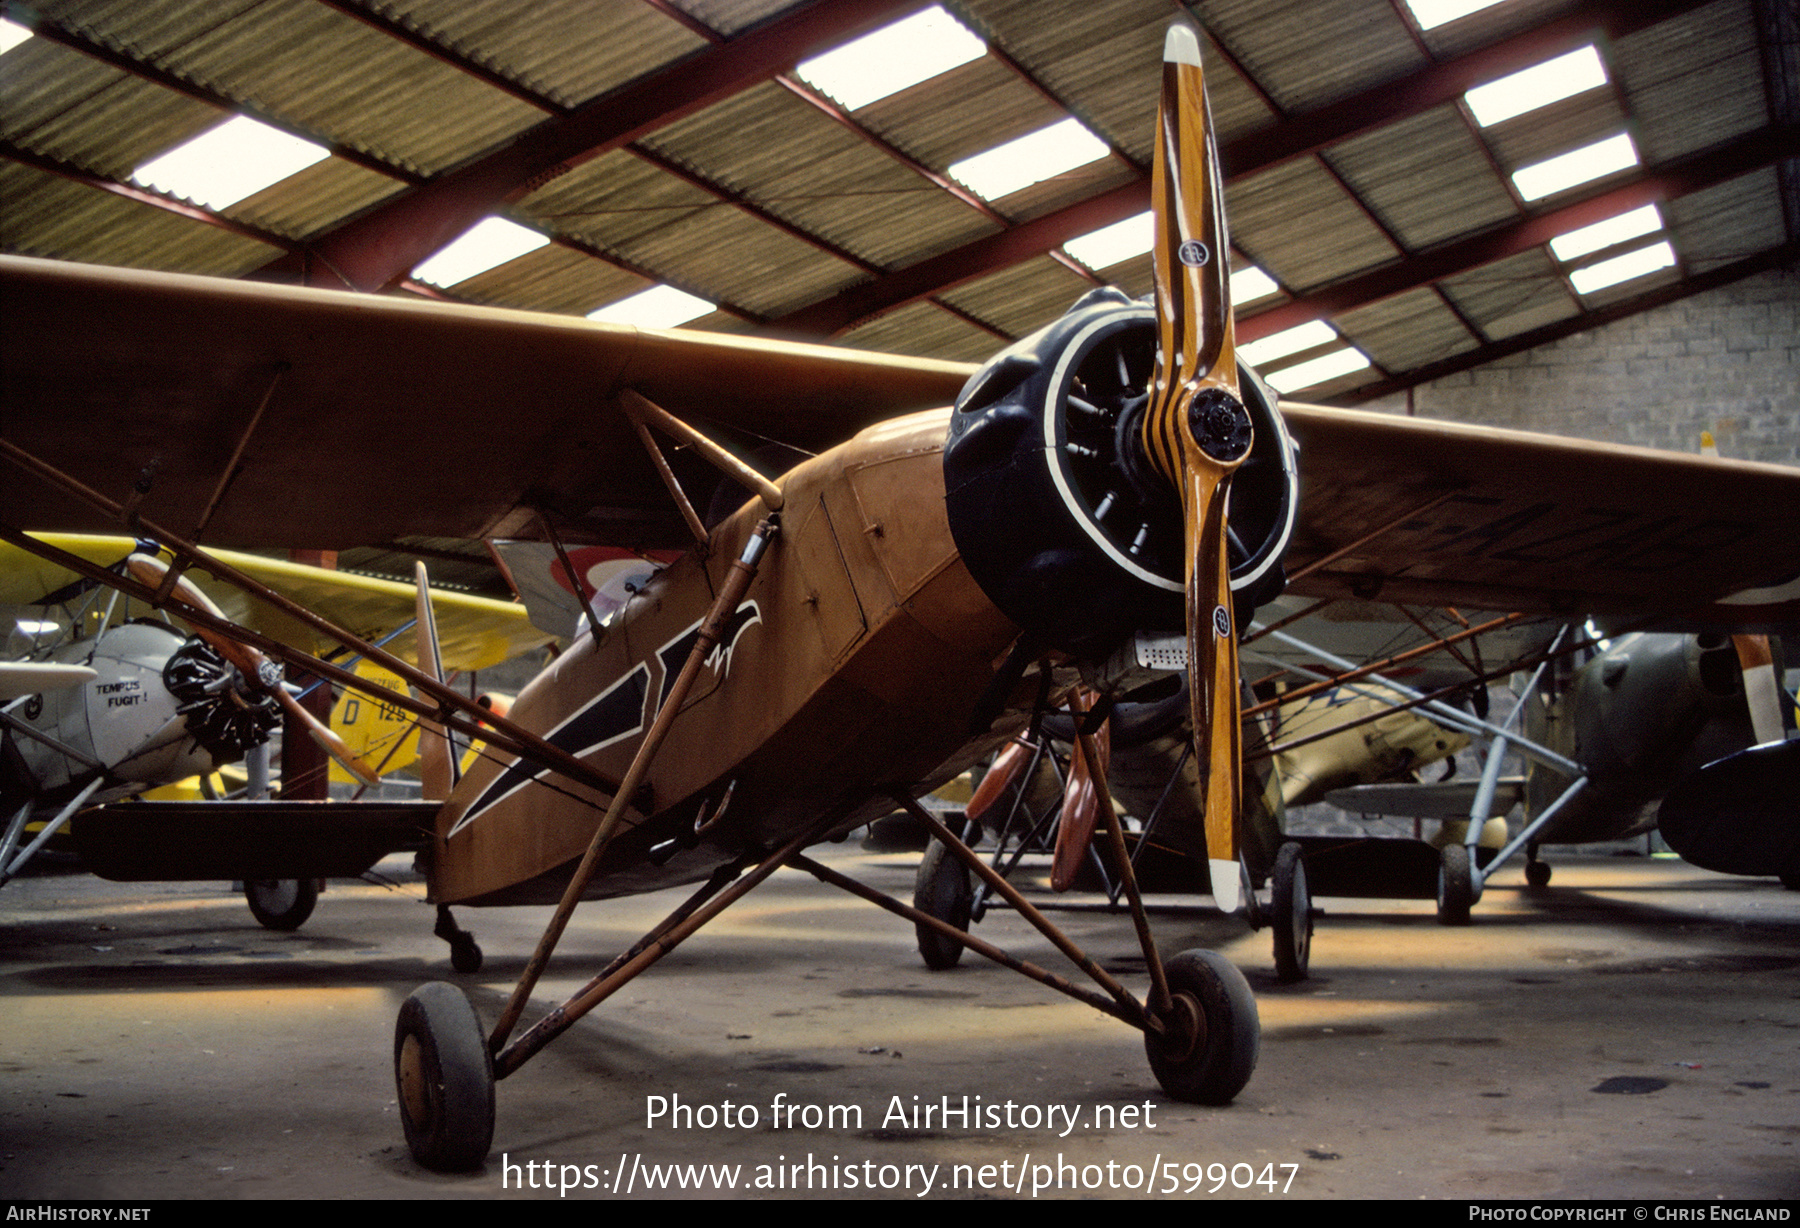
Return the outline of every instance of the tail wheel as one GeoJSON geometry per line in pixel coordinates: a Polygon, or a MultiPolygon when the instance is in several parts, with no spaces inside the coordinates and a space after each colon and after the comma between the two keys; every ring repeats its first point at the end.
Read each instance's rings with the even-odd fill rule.
{"type": "Polygon", "coordinates": [[[1277,979],[1286,984],[1306,980],[1308,973],[1313,922],[1310,894],[1300,845],[1289,841],[1278,850],[1272,874],[1272,926],[1277,979]]]}
{"type": "Polygon", "coordinates": [[[247,904],[253,916],[265,928],[280,932],[294,931],[301,927],[314,911],[319,893],[317,880],[310,879],[292,880],[250,880],[245,882],[244,890],[247,904]]]}
{"type": "MultiPolygon", "coordinates": [[[[933,840],[921,860],[916,879],[914,906],[931,916],[961,929],[968,929],[971,918],[973,891],[969,870],[941,841],[933,840]]],[[[927,966],[934,970],[950,969],[958,963],[965,949],[963,944],[929,926],[920,924],[915,926],[919,950],[927,966]]]]}
{"type": "Polygon", "coordinates": [[[1188,950],[1169,960],[1165,966],[1174,1007],[1163,1034],[1145,1033],[1148,1061],[1160,1085],[1174,1099],[1200,1104],[1221,1105],[1229,1103],[1248,1082],[1255,1068],[1260,1045],[1260,1025],[1254,996],[1243,974],[1225,958],[1208,950],[1188,950]]]}
{"type": "Polygon", "coordinates": [[[1477,898],[1473,881],[1473,872],[1468,848],[1461,844],[1451,844],[1442,850],[1440,864],[1437,903],[1437,917],[1440,923],[1449,926],[1469,925],[1471,917],[1471,909],[1477,898]]]}
{"type": "Polygon", "coordinates": [[[481,1165],[491,1146],[495,1114],[494,1073],[486,1038],[475,1013],[461,989],[442,981],[422,986],[404,1001],[396,1025],[394,1059],[399,1105],[409,1149],[420,1165],[438,1171],[468,1171],[481,1165]]]}

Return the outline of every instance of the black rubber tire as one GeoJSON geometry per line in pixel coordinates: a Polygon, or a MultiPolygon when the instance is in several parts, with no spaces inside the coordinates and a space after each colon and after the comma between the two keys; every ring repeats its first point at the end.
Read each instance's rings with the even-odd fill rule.
{"type": "MultiPolygon", "coordinates": [[[[934,839],[925,851],[918,869],[913,902],[915,907],[933,917],[964,930],[969,929],[973,896],[973,889],[969,869],[940,841],[934,839]]],[[[958,964],[965,948],[963,944],[924,924],[914,924],[919,951],[927,966],[934,970],[946,970],[958,964]]]]}
{"type": "Polygon", "coordinates": [[[1260,1026],[1254,995],[1242,973],[1220,954],[1207,950],[1188,950],[1165,963],[1171,994],[1199,1012],[1205,1021],[1204,1036],[1192,1045],[1146,1032],[1145,1041],[1149,1063],[1160,1085],[1172,1098],[1187,1102],[1211,1105],[1227,1105],[1249,1081],[1258,1059],[1260,1026]]]}
{"type": "Polygon", "coordinates": [[[1448,926],[1461,926],[1470,924],[1472,907],[1476,899],[1468,848],[1461,844],[1451,844],[1441,851],[1437,899],[1437,918],[1440,924],[1448,926]]]}
{"type": "Polygon", "coordinates": [[[459,974],[472,975],[479,972],[484,962],[483,951],[472,937],[465,936],[451,941],[451,961],[453,969],[459,974]]]}
{"type": "Polygon", "coordinates": [[[319,894],[317,881],[312,879],[291,880],[247,880],[244,886],[245,899],[252,914],[265,929],[281,932],[294,931],[301,927],[314,911],[319,894]]]}
{"type": "Polygon", "coordinates": [[[485,1034],[463,990],[444,982],[431,982],[419,988],[403,1002],[396,1024],[394,1058],[398,1102],[409,1149],[418,1164],[436,1171],[455,1172],[476,1169],[485,1159],[491,1146],[495,1116],[495,1079],[485,1034]]]}
{"type": "Polygon", "coordinates": [[[1300,844],[1289,842],[1282,845],[1277,854],[1271,876],[1271,923],[1277,981],[1293,983],[1307,979],[1313,924],[1311,901],[1300,844]]]}
{"type": "Polygon", "coordinates": [[[1542,861],[1527,861],[1524,872],[1527,885],[1534,889],[1541,889],[1548,886],[1552,878],[1553,871],[1550,864],[1542,861]]]}

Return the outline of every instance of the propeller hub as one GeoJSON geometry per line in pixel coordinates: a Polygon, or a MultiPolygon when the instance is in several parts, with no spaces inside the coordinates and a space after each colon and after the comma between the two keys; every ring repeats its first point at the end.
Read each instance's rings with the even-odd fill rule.
{"type": "Polygon", "coordinates": [[[1215,461],[1230,463],[1242,457],[1251,446],[1253,433],[1250,415],[1241,401],[1223,388],[1209,387],[1201,391],[1190,404],[1188,415],[1189,431],[1202,450],[1215,461]]]}

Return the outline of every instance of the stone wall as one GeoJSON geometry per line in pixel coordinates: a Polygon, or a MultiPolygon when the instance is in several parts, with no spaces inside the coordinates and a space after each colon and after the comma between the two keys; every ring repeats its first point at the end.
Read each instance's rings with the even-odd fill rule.
{"type": "MultiPolygon", "coordinates": [[[[1800,462],[1800,269],[1783,269],[1761,274],[1412,389],[1413,412],[1418,415],[1685,451],[1698,450],[1701,430],[1712,430],[1722,456],[1792,464],[1800,462]]],[[[1371,402],[1366,408],[1406,413],[1406,393],[1371,402]]]]}

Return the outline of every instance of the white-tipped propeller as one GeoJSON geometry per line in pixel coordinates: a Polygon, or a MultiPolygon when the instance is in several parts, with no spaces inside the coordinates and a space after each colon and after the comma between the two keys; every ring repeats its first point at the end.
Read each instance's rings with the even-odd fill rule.
{"type": "Polygon", "coordinates": [[[1226,510],[1231,476],[1249,452],[1253,430],[1240,396],[1229,288],[1229,245],[1222,184],[1195,29],[1179,23],[1168,32],[1152,182],[1155,240],[1153,251],[1159,347],[1141,442],[1152,465],[1179,489],[1185,517],[1186,603],[1193,732],[1197,761],[1205,766],[1205,829],[1213,893],[1221,909],[1233,911],[1241,901],[1236,832],[1240,762],[1239,670],[1227,546],[1226,510]]]}
{"type": "MultiPolygon", "coordinates": [[[[305,708],[282,685],[279,667],[260,651],[214,631],[194,625],[194,634],[237,669],[248,685],[260,693],[274,696],[290,718],[302,724],[316,743],[357,779],[369,785],[379,785],[381,776],[354,753],[330,727],[305,708]]],[[[170,592],[173,603],[224,620],[223,613],[191,580],[178,576],[170,592]]],[[[127,561],[127,568],[138,582],[159,588],[170,568],[158,558],[144,554],[132,554],[127,561]]]]}

